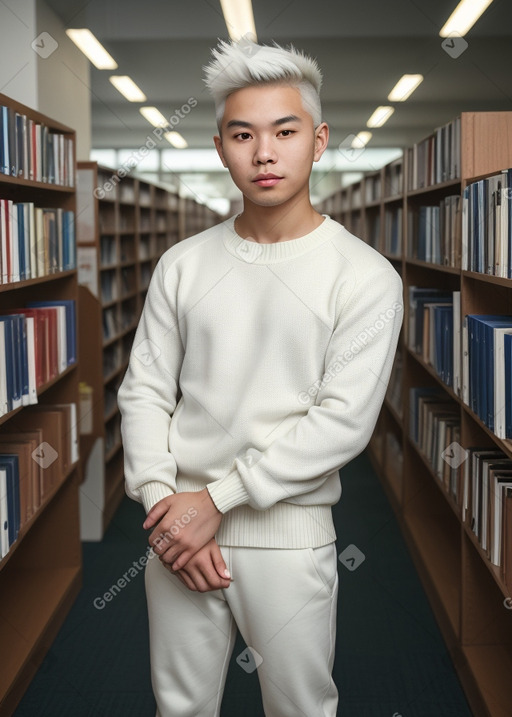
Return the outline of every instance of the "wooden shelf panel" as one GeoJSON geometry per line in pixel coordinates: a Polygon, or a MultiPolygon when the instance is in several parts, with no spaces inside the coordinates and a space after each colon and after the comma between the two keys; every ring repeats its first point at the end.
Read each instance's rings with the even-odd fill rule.
{"type": "Polygon", "coordinates": [[[490,717],[510,717],[512,701],[510,686],[512,671],[512,664],[511,647],[498,644],[490,645],[468,646],[461,647],[463,654],[467,661],[471,673],[478,676],[479,693],[490,717]],[[504,685],[508,686],[505,692],[504,685]]]}
{"type": "Polygon", "coordinates": [[[81,567],[64,567],[59,568],[39,570],[35,568],[9,573],[9,591],[2,585],[2,607],[0,615],[0,651],[2,655],[2,669],[0,673],[0,714],[10,715],[9,706],[14,706],[20,697],[15,693],[23,693],[36,671],[44,655],[57,633],[81,587],[81,567]]]}
{"type": "Polygon", "coordinates": [[[415,552],[420,559],[423,566],[423,574],[427,574],[430,587],[430,598],[435,597],[435,602],[441,606],[449,621],[454,636],[459,634],[460,609],[460,546],[453,543],[453,530],[450,535],[442,529],[439,518],[439,513],[430,513],[423,510],[420,499],[413,507],[410,503],[405,509],[405,523],[413,541],[415,552]],[[432,587],[435,592],[432,596],[432,587]]]}

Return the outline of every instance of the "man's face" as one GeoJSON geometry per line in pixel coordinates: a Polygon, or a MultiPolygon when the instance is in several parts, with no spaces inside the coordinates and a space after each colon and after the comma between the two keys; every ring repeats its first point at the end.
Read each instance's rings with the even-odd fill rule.
{"type": "Polygon", "coordinates": [[[236,91],[227,97],[221,129],[221,137],[214,137],[215,144],[224,166],[228,168],[233,180],[246,199],[260,206],[275,206],[309,195],[309,179],[313,162],[320,158],[327,144],[328,136],[327,124],[323,123],[315,130],[312,117],[304,108],[299,90],[295,87],[265,85],[244,88],[236,91]]]}

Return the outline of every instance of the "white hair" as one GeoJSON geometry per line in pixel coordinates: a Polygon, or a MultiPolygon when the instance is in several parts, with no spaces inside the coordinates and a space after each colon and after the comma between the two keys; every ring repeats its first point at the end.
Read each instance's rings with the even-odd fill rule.
{"type": "Polygon", "coordinates": [[[213,60],[203,68],[205,72],[205,82],[214,99],[217,123],[220,130],[225,108],[225,102],[228,95],[237,90],[250,86],[268,84],[279,84],[296,87],[300,92],[304,109],[312,116],[315,128],[321,123],[321,106],[319,94],[322,83],[322,75],[316,61],[292,47],[285,49],[274,43],[275,47],[259,45],[244,36],[239,42],[231,42],[219,41],[218,47],[212,50],[213,60]]]}

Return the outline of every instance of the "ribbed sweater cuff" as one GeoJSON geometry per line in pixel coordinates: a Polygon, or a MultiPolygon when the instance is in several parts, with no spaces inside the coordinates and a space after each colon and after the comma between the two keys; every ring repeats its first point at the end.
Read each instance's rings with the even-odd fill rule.
{"type": "Polygon", "coordinates": [[[158,481],[154,481],[143,484],[139,487],[138,492],[141,498],[146,514],[150,511],[153,506],[162,499],[174,493],[168,485],[158,481]]]}
{"type": "Polygon", "coordinates": [[[238,471],[235,469],[223,478],[212,482],[206,486],[215,505],[221,513],[225,513],[231,509],[249,502],[249,496],[244,486],[238,471]]]}

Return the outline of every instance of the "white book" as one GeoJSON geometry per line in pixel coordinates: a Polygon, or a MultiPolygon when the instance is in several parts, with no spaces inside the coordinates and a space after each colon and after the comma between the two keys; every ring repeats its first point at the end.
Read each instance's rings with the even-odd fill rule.
{"type": "Polygon", "coordinates": [[[65,404],[52,404],[57,408],[65,406],[71,406],[71,424],[68,428],[68,433],[70,448],[70,452],[71,462],[74,463],[79,459],[79,436],[78,427],[77,408],[77,404],[73,402],[65,404]]]}
{"type": "Polygon", "coordinates": [[[44,230],[43,208],[35,208],[35,249],[37,260],[36,262],[37,266],[37,274],[33,275],[39,277],[45,275],[45,253],[44,230]]]}
{"type": "Polygon", "coordinates": [[[26,225],[28,229],[30,264],[30,274],[31,278],[37,277],[37,249],[35,225],[35,221],[34,204],[31,202],[26,202],[26,225]]]}
{"type": "Polygon", "coordinates": [[[30,236],[29,215],[29,208],[27,203],[22,203],[23,220],[23,238],[25,261],[25,279],[29,279],[32,278],[31,271],[30,236]]]}
{"type": "Polygon", "coordinates": [[[35,179],[40,182],[42,179],[42,145],[41,132],[42,128],[41,124],[36,123],[35,127],[36,147],[36,166],[35,179]]]}
{"type": "Polygon", "coordinates": [[[57,315],[57,334],[58,356],[58,369],[60,373],[67,369],[67,342],[66,319],[66,306],[49,306],[45,307],[56,311],[57,315]]]}
{"type": "Polygon", "coordinates": [[[8,525],[8,512],[7,489],[7,474],[5,468],[0,468],[0,559],[6,556],[9,550],[8,525]]]}
{"type": "Polygon", "coordinates": [[[25,316],[27,344],[27,350],[28,372],[29,385],[28,404],[34,404],[38,403],[36,380],[35,347],[35,331],[34,316],[25,316]]]}
{"type": "Polygon", "coordinates": [[[2,270],[1,283],[7,283],[9,280],[7,266],[7,226],[6,222],[7,220],[6,213],[8,208],[7,201],[8,200],[0,199],[0,228],[1,250],[2,255],[1,260],[2,270]]]}
{"type": "Polygon", "coordinates": [[[499,234],[496,246],[496,266],[495,275],[508,279],[508,264],[510,247],[509,246],[509,205],[510,199],[509,194],[512,190],[512,188],[501,188],[501,201],[500,224],[498,234],[499,234]]]}
{"type": "Polygon", "coordinates": [[[470,461],[466,460],[464,464],[462,476],[463,483],[462,490],[462,522],[465,523],[468,509],[469,505],[469,495],[470,465],[470,461]]]}

